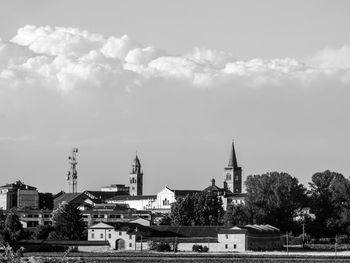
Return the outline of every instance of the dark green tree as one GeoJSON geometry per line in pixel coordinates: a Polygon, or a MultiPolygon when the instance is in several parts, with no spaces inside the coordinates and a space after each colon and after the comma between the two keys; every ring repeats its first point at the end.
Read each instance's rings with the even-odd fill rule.
{"type": "Polygon", "coordinates": [[[244,204],[232,204],[227,207],[227,208],[226,212],[224,216],[224,222],[226,226],[243,226],[248,224],[251,223],[251,212],[250,212],[248,207],[244,204]]]}
{"type": "Polygon", "coordinates": [[[195,225],[219,225],[223,223],[223,219],[224,213],[223,206],[221,198],[214,194],[207,192],[196,193],[192,196],[194,204],[194,219],[195,225]]]}
{"type": "Polygon", "coordinates": [[[4,227],[3,234],[4,232],[5,241],[11,243],[20,239],[24,236],[24,234],[23,227],[20,221],[18,216],[12,211],[10,211],[7,215],[7,216],[4,223],[4,227]]]}
{"type": "Polygon", "coordinates": [[[311,205],[311,212],[315,214],[315,220],[311,226],[311,230],[316,236],[321,234],[329,236],[332,236],[336,234],[347,233],[350,229],[350,223],[349,219],[350,215],[350,181],[343,176],[342,174],[325,170],[327,171],[315,173],[312,177],[312,182],[310,183],[311,205]]]}
{"type": "Polygon", "coordinates": [[[172,205],[171,210],[171,214],[170,214],[172,225],[191,225],[195,224],[194,219],[194,204],[193,200],[192,195],[188,195],[184,198],[180,198],[177,202],[172,205]]]}
{"type": "Polygon", "coordinates": [[[264,224],[270,224],[283,230],[291,230],[293,227],[293,219],[299,209],[305,206],[307,201],[306,190],[301,183],[299,184],[298,179],[286,173],[273,172],[260,175],[249,175],[246,182],[247,194],[246,204],[251,213],[255,223],[264,224]]]}
{"type": "Polygon", "coordinates": [[[196,194],[188,195],[184,198],[179,200],[175,203],[172,206],[170,217],[173,225],[215,225],[222,224],[223,220],[224,211],[222,205],[222,200],[216,195],[212,195],[209,193],[202,192],[196,194]]]}
{"type": "Polygon", "coordinates": [[[44,209],[53,210],[54,203],[53,201],[53,197],[52,193],[39,193],[39,209],[44,209]]]}
{"type": "Polygon", "coordinates": [[[75,205],[71,204],[61,204],[54,212],[52,217],[53,225],[55,231],[50,232],[49,239],[57,239],[78,240],[82,240],[84,237],[85,224],[83,220],[81,212],[75,205]]]}
{"type": "Polygon", "coordinates": [[[53,226],[49,225],[38,225],[35,230],[33,235],[34,239],[39,240],[43,240],[48,239],[50,233],[56,230],[55,229],[53,226]]]}

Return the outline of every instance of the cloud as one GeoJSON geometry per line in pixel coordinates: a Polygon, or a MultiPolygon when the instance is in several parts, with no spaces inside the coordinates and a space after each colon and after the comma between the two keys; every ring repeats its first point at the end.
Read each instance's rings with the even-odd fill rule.
{"type": "Polygon", "coordinates": [[[338,49],[331,48],[327,48],[322,50],[318,52],[313,56],[309,58],[309,62],[316,67],[325,68],[350,68],[350,46],[348,45],[344,45],[344,46],[338,49]]]}
{"type": "Polygon", "coordinates": [[[165,51],[156,47],[144,46],[125,35],[120,38],[113,36],[107,38],[99,34],[92,34],[87,31],[74,28],[52,27],[48,26],[40,27],[28,25],[19,29],[16,35],[8,42],[0,41],[0,84],[4,86],[36,85],[48,87],[65,93],[76,88],[87,86],[99,87],[118,84],[118,87],[129,91],[131,87],[139,85],[143,82],[159,79],[179,81],[198,87],[210,87],[234,84],[238,82],[251,87],[260,87],[266,85],[278,85],[286,81],[295,81],[303,85],[321,79],[330,79],[344,83],[348,83],[350,79],[350,46],[344,46],[339,49],[325,49],[308,58],[304,62],[291,58],[260,59],[258,58],[247,61],[238,60],[231,54],[219,51],[195,47],[191,52],[181,55],[169,54],[165,51]]]}

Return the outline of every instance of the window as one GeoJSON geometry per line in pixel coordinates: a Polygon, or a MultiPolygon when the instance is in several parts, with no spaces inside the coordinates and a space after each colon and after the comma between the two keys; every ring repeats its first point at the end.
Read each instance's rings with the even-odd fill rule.
{"type": "Polygon", "coordinates": [[[132,235],[129,235],[129,239],[132,239],[132,235]]]}
{"type": "Polygon", "coordinates": [[[98,215],[93,215],[93,218],[98,218],[98,215]]]}
{"type": "Polygon", "coordinates": [[[131,248],[132,247],[132,243],[129,243],[129,247],[131,248]]]}
{"type": "Polygon", "coordinates": [[[228,234],[226,234],[226,239],[228,239],[228,234]]]}
{"type": "Polygon", "coordinates": [[[228,249],[228,244],[225,244],[225,249],[228,249]]]}
{"type": "Polygon", "coordinates": [[[235,245],[234,243],[234,249],[238,248],[237,247],[236,243],[235,245]]]}
{"type": "Polygon", "coordinates": [[[170,203],[168,199],[166,197],[163,201],[163,205],[169,205],[170,203]]]}
{"type": "Polygon", "coordinates": [[[99,215],[99,218],[104,218],[104,215],[99,215]]]}
{"type": "Polygon", "coordinates": [[[108,236],[109,239],[111,239],[111,233],[109,233],[108,236]]]}
{"type": "Polygon", "coordinates": [[[101,233],[100,236],[100,238],[103,238],[103,233],[101,233]]]}
{"type": "Polygon", "coordinates": [[[92,239],[96,238],[95,237],[94,233],[92,233],[91,236],[92,239]]]}
{"type": "Polygon", "coordinates": [[[123,235],[122,234],[122,232],[119,232],[119,236],[123,235]]]}
{"type": "Polygon", "coordinates": [[[226,175],[226,180],[231,180],[231,175],[232,174],[228,173],[226,175]]]}
{"type": "Polygon", "coordinates": [[[235,178],[236,181],[240,180],[239,179],[238,175],[236,175],[235,178]]]}

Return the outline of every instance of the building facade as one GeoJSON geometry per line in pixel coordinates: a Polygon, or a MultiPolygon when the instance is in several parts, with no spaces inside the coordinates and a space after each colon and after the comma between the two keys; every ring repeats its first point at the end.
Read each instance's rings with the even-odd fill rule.
{"type": "Polygon", "coordinates": [[[130,223],[124,224],[120,223],[113,224],[99,223],[88,228],[88,241],[108,241],[112,249],[119,250],[149,250],[149,242],[158,242],[167,243],[171,245],[173,249],[176,247],[178,251],[192,251],[193,245],[198,245],[207,246],[210,252],[243,252],[249,250],[270,250],[281,249],[283,245],[283,236],[278,228],[268,225],[249,225],[241,227],[226,228],[221,226],[143,226],[138,224],[130,223]]]}
{"type": "Polygon", "coordinates": [[[12,208],[24,208],[29,207],[35,209],[39,208],[39,194],[36,187],[31,186],[27,185],[20,181],[16,181],[18,182],[4,185],[0,187],[0,209],[4,210],[8,210],[12,208]]]}

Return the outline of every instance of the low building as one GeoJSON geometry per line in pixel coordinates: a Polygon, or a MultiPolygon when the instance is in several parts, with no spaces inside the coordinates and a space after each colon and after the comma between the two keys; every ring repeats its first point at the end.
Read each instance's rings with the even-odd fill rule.
{"type": "Polygon", "coordinates": [[[36,187],[27,185],[22,182],[18,180],[14,183],[4,185],[0,187],[0,209],[4,210],[8,210],[12,208],[21,208],[30,207],[34,209],[37,209],[39,205],[39,195],[36,187]]]}
{"type": "Polygon", "coordinates": [[[278,228],[267,225],[248,225],[241,227],[226,228],[222,226],[145,226],[133,223],[99,223],[88,228],[88,241],[108,241],[112,249],[121,250],[149,250],[149,242],[162,242],[170,244],[174,248],[176,247],[178,251],[192,251],[192,247],[195,245],[207,246],[211,252],[241,252],[249,250],[274,250],[281,249],[283,245],[283,236],[278,228]]]}
{"type": "Polygon", "coordinates": [[[27,209],[23,210],[17,210],[16,213],[23,227],[24,228],[28,229],[32,228],[36,228],[39,225],[51,225],[52,223],[51,219],[52,217],[52,210],[46,210],[30,209],[27,209]]]}

